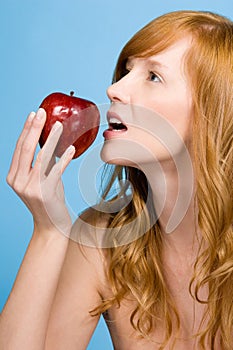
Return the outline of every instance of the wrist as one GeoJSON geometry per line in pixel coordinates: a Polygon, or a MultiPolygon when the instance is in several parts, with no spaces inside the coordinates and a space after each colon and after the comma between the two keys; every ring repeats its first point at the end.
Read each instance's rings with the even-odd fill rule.
{"type": "Polygon", "coordinates": [[[34,218],[34,229],[35,233],[39,233],[39,235],[44,235],[46,238],[47,236],[51,237],[55,236],[56,237],[70,237],[70,234],[72,226],[72,222],[70,218],[66,220],[60,220],[60,222],[57,220],[52,221],[52,219],[47,217],[43,218],[44,217],[39,217],[39,220],[38,218],[34,218]]]}
{"type": "Polygon", "coordinates": [[[53,242],[61,242],[61,244],[68,244],[69,240],[69,233],[66,234],[55,228],[41,228],[36,225],[34,225],[34,228],[32,238],[35,242],[35,240],[41,242],[41,243],[46,245],[53,242]]]}

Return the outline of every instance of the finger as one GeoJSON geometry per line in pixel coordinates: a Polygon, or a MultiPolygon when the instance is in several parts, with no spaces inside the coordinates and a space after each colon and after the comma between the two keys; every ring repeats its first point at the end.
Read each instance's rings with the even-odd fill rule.
{"type": "Polygon", "coordinates": [[[56,157],[54,154],[49,161],[48,166],[44,168],[46,170],[43,170],[43,174],[46,176],[48,176],[48,175],[53,167],[56,163],[56,157]]]}
{"type": "Polygon", "coordinates": [[[31,127],[24,139],[20,150],[18,165],[18,169],[17,170],[19,178],[23,178],[27,177],[31,169],[32,164],[34,157],[37,145],[46,119],[46,113],[44,109],[40,108],[39,108],[32,122],[31,127]]]}
{"type": "Polygon", "coordinates": [[[28,117],[25,123],[22,131],[19,137],[13,154],[11,163],[7,178],[7,181],[10,185],[14,178],[18,167],[18,163],[22,145],[23,142],[31,127],[32,122],[35,115],[35,112],[32,111],[28,116],[28,117]]]}
{"type": "Polygon", "coordinates": [[[41,163],[40,168],[41,174],[43,175],[47,175],[56,162],[54,152],[56,148],[58,142],[63,130],[63,124],[58,121],[56,121],[56,122],[53,126],[45,143],[41,150],[38,154],[35,164],[35,167],[37,162],[41,163]]]}
{"type": "Polygon", "coordinates": [[[59,160],[53,167],[50,172],[47,179],[51,186],[57,185],[58,184],[60,179],[66,168],[72,159],[75,153],[75,147],[72,145],[68,147],[62,156],[59,160]]]}

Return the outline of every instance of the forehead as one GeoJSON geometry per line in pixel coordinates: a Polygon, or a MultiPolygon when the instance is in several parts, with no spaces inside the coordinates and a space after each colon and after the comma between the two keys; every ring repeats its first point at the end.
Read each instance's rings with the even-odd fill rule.
{"type": "MultiPolygon", "coordinates": [[[[146,54],[138,56],[137,55],[131,56],[127,59],[127,65],[133,65],[139,60],[143,60],[146,64],[159,66],[161,68],[168,68],[169,66],[173,66],[178,64],[182,65],[186,54],[188,51],[190,47],[192,42],[192,38],[189,36],[186,37],[177,41],[173,44],[164,50],[153,55],[147,56],[146,54]]],[[[153,50],[150,51],[153,52],[153,50]]]]}

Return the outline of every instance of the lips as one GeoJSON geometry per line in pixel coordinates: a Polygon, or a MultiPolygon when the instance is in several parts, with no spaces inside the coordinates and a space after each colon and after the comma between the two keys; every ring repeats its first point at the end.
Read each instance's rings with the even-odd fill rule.
{"type": "Polygon", "coordinates": [[[109,130],[114,131],[125,131],[127,130],[127,126],[126,125],[122,120],[117,114],[112,112],[108,112],[107,114],[107,118],[109,126],[109,130]]]}
{"type": "Polygon", "coordinates": [[[109,126],[107,130],[104,131],[103,135],[106,140],[117,138],[121,135],[124,136],[122,135],[128,131],[126,124],[123,121],[119,116],[118,114],[109,111],[107,114],[107,118],[109,126]]]}

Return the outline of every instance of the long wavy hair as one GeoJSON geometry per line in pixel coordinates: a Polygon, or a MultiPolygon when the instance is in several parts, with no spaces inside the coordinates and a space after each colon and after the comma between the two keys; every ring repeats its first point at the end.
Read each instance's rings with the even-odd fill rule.
{"type": "MultiPolygon", "coordinates": [[[[202,234],[198,256],[195,263],[189,290],[194,300],[206,304],[206,311],[201,322],[203,326],[195,336],[201,349],[205,349],[208,344],[213,350],[219,334],[222,349],[233,350],[233,24],[228,18],[209,12],[189,11],[179,11],[166,14],[154,20],[134,35],[122,50],[115,69],[113,83],[125,75],[125,66],[128,56],[147,57],[163,51],[184,36],[191,35],[192,43],[185,61],[186,68],[192,90],[194,113],[192,125],[192,139],[193,165],[196,182],[195,200],[198,208],[197,221],[202,234]],[[207,300],[201,300],[200,291],[206,285],[209,291],[207,300]]],[[[168,290],[161,261],[162,237],[158,220],[142,236],[139,231],[144,229],[145,224],[131,226],[135,232],[127,233],[139,238],[131,242],[109,249],[110,258],[108,268],[108,278],[112,291],[112,298],[105,300],[95,309],[90,312],[94,315],[103,312],[114,305],[120,305],[121,301],[129,294],[136,300],[136,306],[130,317],[131,326],[144,337],[148,337],[155,328],[158,322],[165,322],[165,338],[159,349],[164,349],[171,337],[180,327],[179,313],[168,290]]],[[[116,166],[104,193],[106,199],[115,181],[129,180],[133,189],[132,200],[127,206],[111,217],[109,227],[119,229],[119,235],[125,226],[143,213],[142,220],[149,221],[154,220],[155,211],[150,196],[150,187],[144,174],[136,168],[116,166]]]]}

